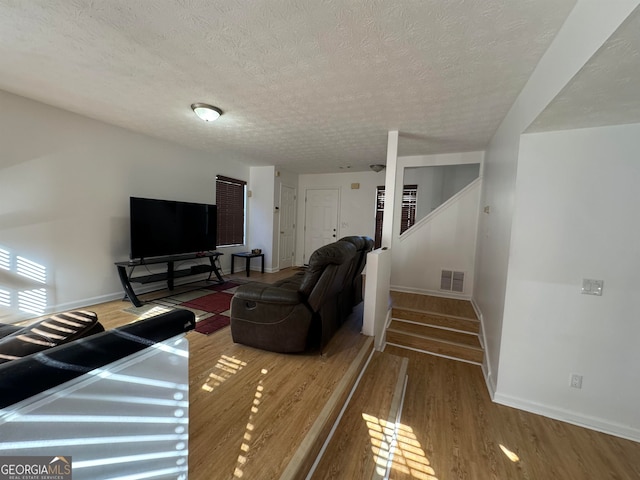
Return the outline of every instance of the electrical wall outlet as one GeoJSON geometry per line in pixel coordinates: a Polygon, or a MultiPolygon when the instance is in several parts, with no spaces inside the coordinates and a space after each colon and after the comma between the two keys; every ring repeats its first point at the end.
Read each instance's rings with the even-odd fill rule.
{"type": "Polygon", "coordinates": [[[589,279],[583,279],[583,281],[581,293],[584,294],[601,296],[603,289],[603,280],[589,279]]]}
{"type": "Polygon", "coordinates": [[[572,374],[570,380],[570,385],[572,388],[581,389],[582,385],[583,376],[578,374],[572,374]]]}

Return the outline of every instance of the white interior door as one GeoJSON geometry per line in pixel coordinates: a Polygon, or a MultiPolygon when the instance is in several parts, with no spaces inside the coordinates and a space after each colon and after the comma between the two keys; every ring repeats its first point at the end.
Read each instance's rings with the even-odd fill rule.
{"type": "Polygon", "coordinates": [[[292,187],[281,185],[280,191],[279,214],[279,269],[291,267],[293,264],[295,253],[295,212],[296,190],[292,187]]]}
{"type": "Polygon", "coordinates": [[[307,262],[310,256],[317,248],[333,242],[337,240],[338,230],[338,215],[339,193],[339,189],[310,189],[306,191],[305,202],[305,226],[304,261],[307,262]]]}

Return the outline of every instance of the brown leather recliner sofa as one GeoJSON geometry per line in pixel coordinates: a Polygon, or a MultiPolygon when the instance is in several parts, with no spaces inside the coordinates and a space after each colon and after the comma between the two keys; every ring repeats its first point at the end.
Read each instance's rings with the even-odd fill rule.
{"type": "Polygon", "coordinates": [[[353,290],[358,284],[353,277],[360,276],[366,260],[367,246],[370,250],[374,243],[367,237],[346,237],[338,241],[319,248],[311,256],[306,270],[273,284],[266,284],[255,282],[239,286],[231,302],[231,331],[234,342],[270,351],[285,353],[301,352],[310,347],[324,347],[344,321],[353,308],[355,299],[360,298],[353,290]]]}
{"type": "Polygon", "coordinates": [[[374,244],[374,240],[366,236],[348,236],[340,239],[339,241],[345,241],[353,244],[356,248],[356,253],[351,274],[347,277],[346,282],[342,291],[340,302],[342,315],[345,317],[350,314],[354,306],[359,304],[363,299],[363,287],[362,274],[366,261],[366,256],[373,248],[374,244]]]}

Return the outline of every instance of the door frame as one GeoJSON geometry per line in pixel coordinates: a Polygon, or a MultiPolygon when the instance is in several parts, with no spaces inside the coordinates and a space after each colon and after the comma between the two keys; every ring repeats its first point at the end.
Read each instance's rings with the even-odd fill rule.
{"type": "MultiPolygon", "coordinates": [[[[294,197],[293,202],[293,249],[294,249],[290,266],[295,266],[295,264],[297,233],[297,211],[298,195],[297,188],[293,186],[282,183],[280,184],[279,201],[279,210],[281,213],[282,201],[282,193],[283,187],[290,188],[293,192],[294,197]]],[[[281,234],[278,233],[278,270],[282,268],[280,264],[282,243],[281,234]]],[[[281,226],[281,214],[278,215],[278,232],[282,231],[281,226]]]]}
{"type": "Polygon", "coordinates": [[[307,204],[308,192],[320,190],[329,190],[334,191],[337,197],[336,218],[336,242],[340,237],[340,223],[341,201],[341,187],[330,186],[326,187],[311,187],[305,188],[304,207],[304,213],[302,257],[304,263],[313,252],[306,252],[307,238],[307,204]]]}

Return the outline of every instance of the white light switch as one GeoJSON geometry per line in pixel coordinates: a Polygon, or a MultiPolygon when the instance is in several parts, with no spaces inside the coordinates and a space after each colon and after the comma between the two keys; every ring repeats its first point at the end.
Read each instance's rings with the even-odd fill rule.
{"type": "Polygon", "coordinates": [[[582,289],[581,293],[584,294],[601,296],[602,294],[604,280],[588,279],[583,279],[582,289]]]}

